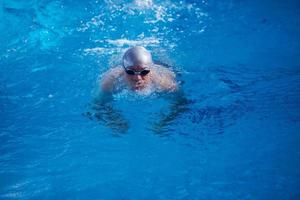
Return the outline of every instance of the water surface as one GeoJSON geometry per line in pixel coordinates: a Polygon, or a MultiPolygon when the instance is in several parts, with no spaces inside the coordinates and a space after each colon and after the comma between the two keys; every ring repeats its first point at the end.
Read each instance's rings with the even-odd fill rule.
{"type": "Polygon", "coordinates": [[[300,174],[298,168],[300,163],[299,136],[300,104],[300,38],[300,5],[298,1],[240,1],[236,0],[216,1],[132,1],[126,0],[84,1],[19,1],[5,0],[1,2],[0,43],[0,118],[0,199],[295,199],[299,199],[300,174]],[[84,113],[91,110],[89,105],[97,88],[98,79],[109,67],[118,63],[124,51],[132,45],[143,45],[153,53],[154,58],[172,66],[176,72],[187,102],[175,105],[181,111],[157,129],[159,122],[165,115],[174,111],[174,102],[156,95],[136,96],[125,93],[115,97],[113,104],[128,122],[128,130],[122,134],[118,134],[103,122],[89,119],[84,113]]]}

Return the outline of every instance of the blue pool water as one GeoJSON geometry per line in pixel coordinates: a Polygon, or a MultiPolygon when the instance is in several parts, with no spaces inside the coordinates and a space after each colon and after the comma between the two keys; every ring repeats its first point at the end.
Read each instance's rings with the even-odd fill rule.
{"type": "Polygon", "coordinates": [[[46,0],[1,0],[0,5],[0,113],[0,199],[198,199],[250,199],[264,200],[273,199],[288,199],[295,200],[300,198],[300,130],[300,4],[298,0],[276,1],[202,0],[171,1],[129,0],[58,1],[46,0]],[[126,120],[129,129],[119,134],[105,122],[88,118],[86,112],[95,112],[90,105],[97,90],[99,76],[111,66],[119,62],[123,52],[132,45],[143,45],[153,53],[154,58],[172,66],[177,73],[186,101],[177,103],[173,100],[154,94],[148,96],[125,93],[114,96],[113,106],[126,120]]]}

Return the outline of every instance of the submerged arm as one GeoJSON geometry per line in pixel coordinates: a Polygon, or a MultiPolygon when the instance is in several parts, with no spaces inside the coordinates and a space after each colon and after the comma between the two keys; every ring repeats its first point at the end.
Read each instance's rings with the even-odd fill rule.
{"type": "Polygon", "coordinates": [[[106,126],[109,127],[115,131],[120,132],[122,133],[127,131],[129,127],[127,122],[123,117],[121,112],[114,108],[113,103],[113,94],[115,87],[116,82],[122,73],[119,68],[113,68],[105,74],[102,78],[100,82],[100,86],[101,90],[97,96],[94,100],[91,106],[94,112],[93,117],[98,121],[102,123],[106,126]]]}
{"type": "MultiPolygon", "coordinates": [[[[94,116],[96,120],[115,131],[119,133],[123,133],[127,131],[129,127],[128,123],[124,118],[119,110],[115,109],[112,103],[112,100],[111,102],[105,101],[107,102],[99,101],[95,101],[93,105],[92,104],[92,108],[94,111],[94,116]]],[[[110,99],[112,98],[108,98],[106,100],[110,99]]]]}
{"type": "Polygon", "coordinates": [[[166,126],[167,126],[179,117],[180,115],[188,110],[188,107],[187,107],[189,103],[183,92],[184,91],[179,90],[181,91],[177,91],[172,94],[168,98],[170,101],[169,113],[161,113],[160,119],[159,122],[157,122],[153,128],[156,133],[161,133],[166,126]]]}

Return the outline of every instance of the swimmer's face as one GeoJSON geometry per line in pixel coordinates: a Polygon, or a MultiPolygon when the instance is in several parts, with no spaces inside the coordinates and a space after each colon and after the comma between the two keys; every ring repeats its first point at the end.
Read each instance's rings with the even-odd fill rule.
{"type": "Polygon", "coordinates": [[[150,77],[151,71],[148,70],[150,69],[145,69],[144,67],[138,66],[134,66],[126,68],[133,71],[133,73],[125,73],[126,80],[128,84],[131,88],[131,89],[136,90],[141,90],[145,88],[149,83],[150,81],[150,77]]]}

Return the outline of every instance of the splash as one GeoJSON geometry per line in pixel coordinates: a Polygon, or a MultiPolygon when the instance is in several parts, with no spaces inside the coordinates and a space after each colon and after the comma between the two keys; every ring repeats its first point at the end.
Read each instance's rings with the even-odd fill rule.
{"type": "Polygon", "coordinates": [[[113,40],[109,39],[105,41],[107,41],[107,43],[117,46],[126,46],[124,45],[130,46],[134,46],[139,45],[144,46],[156,45],[160,44],[160,40],[154,37],[147,37],[149,38],[144,38],[140,40],[136,40],[120,39],[113,40]]]}
{"type": "Polygon", "coordinates": [[[124,89],[118,93],[114,94],[113,96],[114,100],[118,100],[135,101],[139,101],[147,99],[147,100],[155,98],[157,98],[158,94],[154,91],[152,87],[149,87],[140,91],[133,91],[129,89],[124,89]]]}
{"type": "Polygon", "coordinates": [[[134,5],[135,5],[139,8],[143,9],[147,8],[151,8],[153,5],[153,4],[152,0],[134,0],[134,5]]]}
{"type": "Polygon", "coordinates": [[[107,48],[96,47],[94,48],[90,48],[84,49],[84,53],[87,54],[106,54],[108,52],[107,49],[107,48]]]}

